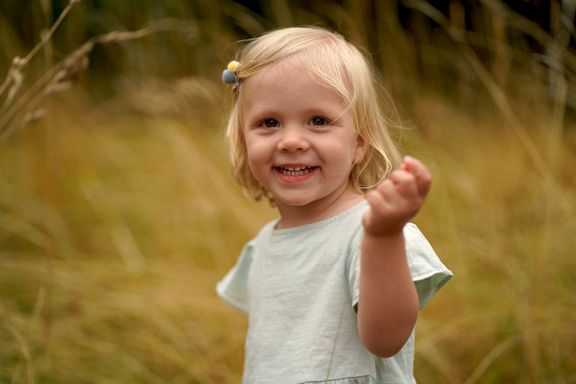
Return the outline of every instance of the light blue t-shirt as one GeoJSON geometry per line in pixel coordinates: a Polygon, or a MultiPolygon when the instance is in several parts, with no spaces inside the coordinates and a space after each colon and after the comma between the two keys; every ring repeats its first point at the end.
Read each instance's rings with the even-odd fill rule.
{"type": "MultiPolygon", "coordinates": [[[[319,383],[341,384],[413,383],[414,331],[401,351],[389,358],[378,358],[366,349],[358,336],[354,306],[358,303],[359,289],[360,249],[363,231],[362,216],[368,204],[364,201],[334,217],[314,223],[286,229],[275,229],[277,221],[267,224],[256,237],[245,246],[236,264],[217,286],[217,291],[222,298],[249,315],[243,380],[244,384],[284,384],[319,383]]],[[[404,231],[408,262],[417,289],[421,308],[453,274],[443,265],[426,239],[414,224],[407,224],[404,231]]]]}

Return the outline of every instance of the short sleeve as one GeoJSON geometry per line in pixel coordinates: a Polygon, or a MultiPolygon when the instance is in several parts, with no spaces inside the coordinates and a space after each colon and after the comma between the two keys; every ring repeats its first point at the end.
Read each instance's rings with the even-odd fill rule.
{"type": "Polygon", "coordinates": [[[252,261],[253,242],[249,242],[243,249],[235,265],[216,286],[216,290],[219,296],[233,306],[247,314],[248,312],[248,277],[252,261]]]}
{"type": "Polygon", "coordinates": [[[407,257],[413,280],[415,284],[419,298],[419,305],[421,309],[434,295],[442,286],[450,280],[453,275],[451,271],[443,264],[428,241],[415,224],[410,223],[405,226],[404,231],[407,257]]]}
{"type": "MultiPolygon", "coordinates": [[[[404,231],[407,258],[412,277],[419,297],[419,304],[420,310],[434,295],[453,275],[451,271],[441,262],[429,242],[415,224],[410,223],[405,226],[404,231]]],[[[348,271],[348,280],[354,306],[358,303],[359,295],[360,255],[359,245],[358,249],[353,253],[348,271]]]]}

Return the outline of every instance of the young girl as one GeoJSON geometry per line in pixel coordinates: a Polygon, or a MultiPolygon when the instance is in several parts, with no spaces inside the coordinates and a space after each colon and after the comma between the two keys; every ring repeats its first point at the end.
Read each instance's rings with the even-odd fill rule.
{"type": "Polygon", "coordinates": [[[273,31],[250,42],[223,73],[223,80],[233,85],[234,101],[227,129],[232,165],[238,182],[256,199],[267,198],[278,208],[279,218],[265,226],[256,237],[245,246],[235,266],[217,286],[220,296],[249,315],[243,383],[413,383],[414,329],[418,311],[452,275],[441,262],[417,227],[408,222],[421,208],[431,184],[430,171],[419,161],[407,156],[400,162],[377,101],[372,68],[360,51],[337,34],[319,28],[299,27],[273,31]]]}

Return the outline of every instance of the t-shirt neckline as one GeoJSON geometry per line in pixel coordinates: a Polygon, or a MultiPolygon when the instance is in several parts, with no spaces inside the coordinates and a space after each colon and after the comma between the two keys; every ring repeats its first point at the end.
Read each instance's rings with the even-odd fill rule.
{"type": "Polygon", "coordinates": [[[364,206],[368,204],[366,200],[361,200],[363,201],[358,202],[338,214],[331,217],[314,222],[297,226],[286,228],[282,228],[278,229],[277,226],[280,220],[279,218],[273,222],[272,231],[272,235],[279,235],[296,233],[310,230],[319,228],[340,220],[364,206]]]}

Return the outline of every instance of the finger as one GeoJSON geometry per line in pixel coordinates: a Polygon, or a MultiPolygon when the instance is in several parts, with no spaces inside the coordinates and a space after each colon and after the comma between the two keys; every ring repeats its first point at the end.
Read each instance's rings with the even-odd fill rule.
{"type": "Polygon", "coordinates": [[[369,204],[370,207],[373,207],[379,204],[383,199],[382,194],[375,190],[370,190],[372,191],[367,192],[365,196],[366,199],[369,204]]]}
{"type": "Polygon", "coordinates": [[[389,201],[395,198],[398,193],[397,191],[397,187],[394,181],[390,178],[383,180],[379,185],[378,185],[374,191],[375,191],[380,194],[385,201],[389,201]]]}
{"type": "Polygon", "coordinates": [[[378,210],[381,205],[385,203],[385,201],[381,193],[375,190],[373,190],[367,193],[366,193],[365,197],[369,205],[369,209],[364,213],[363,220],[365,226],[369,226],[372,222],[376,211],[378,210]]]}
{"type": "Polygon", "coordinates": [[[391,173],[390,179],[393,183],[396,190],[399,194],[405,197],[415,196],[419,196],[419,189],[417,183],[416,177],[411,173],[407,171],[401,170],[396,170],[391,173]]]}
{"type": "Polygon", "coordinates": [[[420,161],[410,156],[406,156],[401,168],[413,174],[416,179],[420,196],[424,197],[429,191],[431,186],[432,178],[431,174],[426,166],[420,161]]]}
{"type": "Polygon", "coordinates": [[[366,195],[366,198],[370,206],[373,215],[379,217],[386,214],[386,213],[394,203],[394,202],[398,200],[399,194],[396,187],[394,185],[390,180],[386,180],[380,184],[377,189],[373,190],[366,195]]]}

